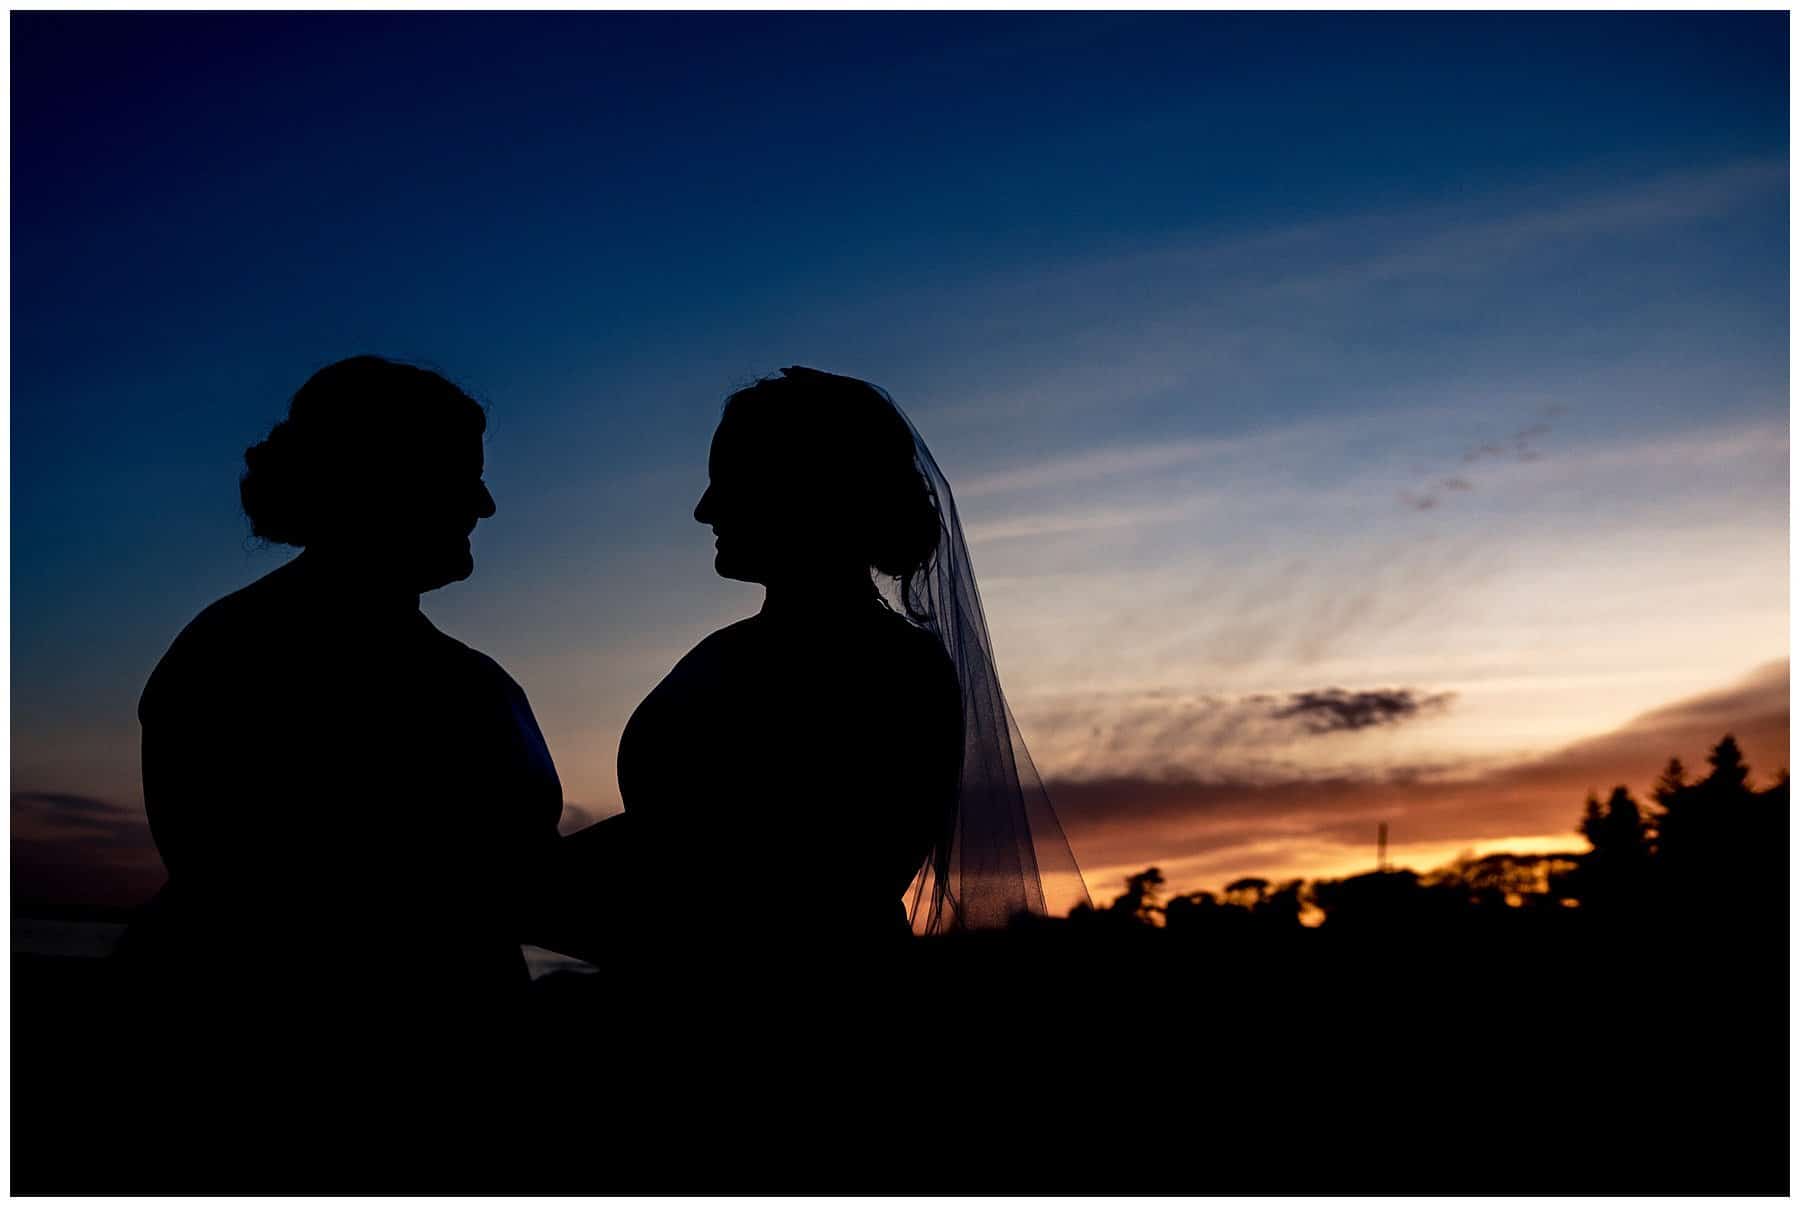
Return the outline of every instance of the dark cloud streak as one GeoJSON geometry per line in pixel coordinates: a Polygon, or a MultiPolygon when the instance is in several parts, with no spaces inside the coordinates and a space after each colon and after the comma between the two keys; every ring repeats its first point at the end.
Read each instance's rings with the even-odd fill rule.
{"type": "MultiPolygon", "coordinates": [[[[1541,460],[1544,454],[1536,443],[1553,431],[1550,420],[1565,414],[1568,408],[1560,404],[1549,404],[1541,409],[1539,420],[1515,432],[1504,441],[1486,441],[1465,449],[1461,459],[1463,465],[1474,465],[1485,461],[1509,458],[1523,463],[1541,460]]],[[[1419,491],[1403,490],[1398,497],[1402,505],[1416,511],[1432,510],[1440,504],[1447,493],[1468,492],[1475,488],[1469,479],[1458,475],[1444,477],[1419,491]]]]}
{"type": "Polygon", "coordinates": [[[1422,695],[1407,689],[1350,692],[1332,687],[1324,691],[1303,692],[1292,695],[1286,705],[1274,709],[1270,715],[1278,719],[1300,718],[1307,733],[1318,734],[1360,730],[1377,726],[1395,724],[1425,712],[1441,710],[1454,698],[1453,692],[1422,695]]]}

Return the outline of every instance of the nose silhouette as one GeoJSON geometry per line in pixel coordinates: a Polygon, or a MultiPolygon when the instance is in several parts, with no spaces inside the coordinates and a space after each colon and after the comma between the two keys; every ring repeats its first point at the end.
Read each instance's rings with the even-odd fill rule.
{"type": "Polygon", "coordinates": [[[712,521],[712,502],[713,492],[710,484],[700,498],[694,510],[694,517],[697,522],[710,525],[712,521]]]}
{"type": "Polygon", "coordinates": [[[495,514],[497,509],[495,501],[491,493],[483,482],[480,489],[480,497],[477,512],[478,518],[483,519],[490,518],[495,514]]]}

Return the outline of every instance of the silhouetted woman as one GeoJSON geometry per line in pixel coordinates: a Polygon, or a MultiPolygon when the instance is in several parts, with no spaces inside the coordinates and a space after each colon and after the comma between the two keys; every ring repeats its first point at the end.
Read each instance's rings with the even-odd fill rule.
{"type": "Polygon", "coordinates": [[[146,808],[169,881],[129,947],[190,1004],[215,991],[259,1010],[303,1011],[308,1027],[406,1025],[477,1016],[529,984],[520,951],[519,901],[534,862],[555,842],[562,793],[550,756],[521,689],[493,660],[438,631],[420,611],[419,596],[472,573],[470,534],[496,507],[483,481],[483,408],[450,382],[426,370],[365,355],[323,368],[295,393],[287,417],[246,453],[240,496],[255,536],[303,549],[291,562],[206,608],[177,638],[152,675],[140,702],[146,808]]]}
{"type": "Polygon", "coordinates": [[[918,930],[1004,924],[1014,913],[1046,911],[1039,845],[1080,881],[1005,708],[948,487],[905,417],[881,390],[862,380],[795,367],[732,394],[712,441],[708,485],[694,516],[715,532],[717,573],[766,587],[761,612],[713,633],[682,658],[632,715],[619,743],[618,776],[625,812],[569,839],[578,871],[624,887],[632,902],[610,908],[617,928],[655,933],[667,947],[742,947],[783,940],[864,947],[918,930]]]}

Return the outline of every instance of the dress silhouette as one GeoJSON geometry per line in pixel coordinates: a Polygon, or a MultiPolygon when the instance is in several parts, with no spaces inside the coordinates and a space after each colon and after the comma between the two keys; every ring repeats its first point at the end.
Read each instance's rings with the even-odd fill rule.
{"type": "Polygon", "coordinates": [[[389,1020],[474,1012],[519,994],[529,981],[521,954],[522,904],[535,865],[553,845],[562,796],[553,763],[522,691],[493,660],[438,631],[420,611],[418,595],[471,573],[470,533],[495,507],[481,479],[483,411],[437,374],[367,356],[322,369],[295,395],[289,417],[247,454],[242,499],[259,536],[305,547],[291,562],[205,609],[178,637],[153,673],[140,702],[146,811],[169,881],[127,945],[141,967],[190,991],[225,991],[257,1012],[311,1011],[308,1026],[370,1025],[389,1020]]]}
{"type": "Polygon", "coordinates": [[[931,636],[888,610],[872,589],[839,597],[772,598],[759,614],[715,632],[684,657],[638,707],[621,737],[618,778],[627,812],[659,849],[684,862],[694,896],[674,899],[663,920],[697,935],[765,936],[783,931],[846,937],[908,933],[904,895],[931,849],[940,817],[955,792],[961,737],[956,681],[942,649],[931,636]]]}
{"type": "Polygon", "coordinates": [[[649,936],[657,959],[705,945],[716,955],[779,949],[866,951],[915,931],[1004,924],[1018,913],[1046,911],[1041,856],[1059,846],[1076,886],[1080,879],[1004,704],[950,491],[909,423],[884,392],[864,381],[795,366],[730,396],[710,448],[709,484],[694,513],[716,535],[716,572],[766,588],[760,612],[714,633],[685,655],[638,707],[622,734],[617,765],[624,813],[570,837],[564,844],[562,930],[551,943],[604,963],[612,951],[649,936]]]}

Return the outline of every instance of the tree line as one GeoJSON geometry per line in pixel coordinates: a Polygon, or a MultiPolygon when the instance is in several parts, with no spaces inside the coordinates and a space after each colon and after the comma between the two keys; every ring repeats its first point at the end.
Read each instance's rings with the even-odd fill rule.
{"type": "Polygon", "coordinates": [[[1386,868],[1340,879],[1279,881],[1246,876],[1224,886],[1223,892],[1201,891],[1165,896],[1166,879],[1156,866],[1133,875],[1109,906],[1077,906],[1069,922],[1080,929],[1161,926],[1171,932],[1220,936],[1295,933],[1309,923],[1340,932],[1372,927],[1448,925],[1557,926],[1579,918],[1581,925],[1656,926],[1730,924],[1744,929],[1786,926],[1789,775],[1785,767],[1770,784],[1757,789],[1736,739],[1728,734],[1710,750],[1707,773],[1694,780],[1678,758],[1670,758],[1644,804],[1623,784],[1603,798],[1590,792],[1576,827],[1589,849],[1564,853],[1470,855],[1428,873],[1386,868]]]}

